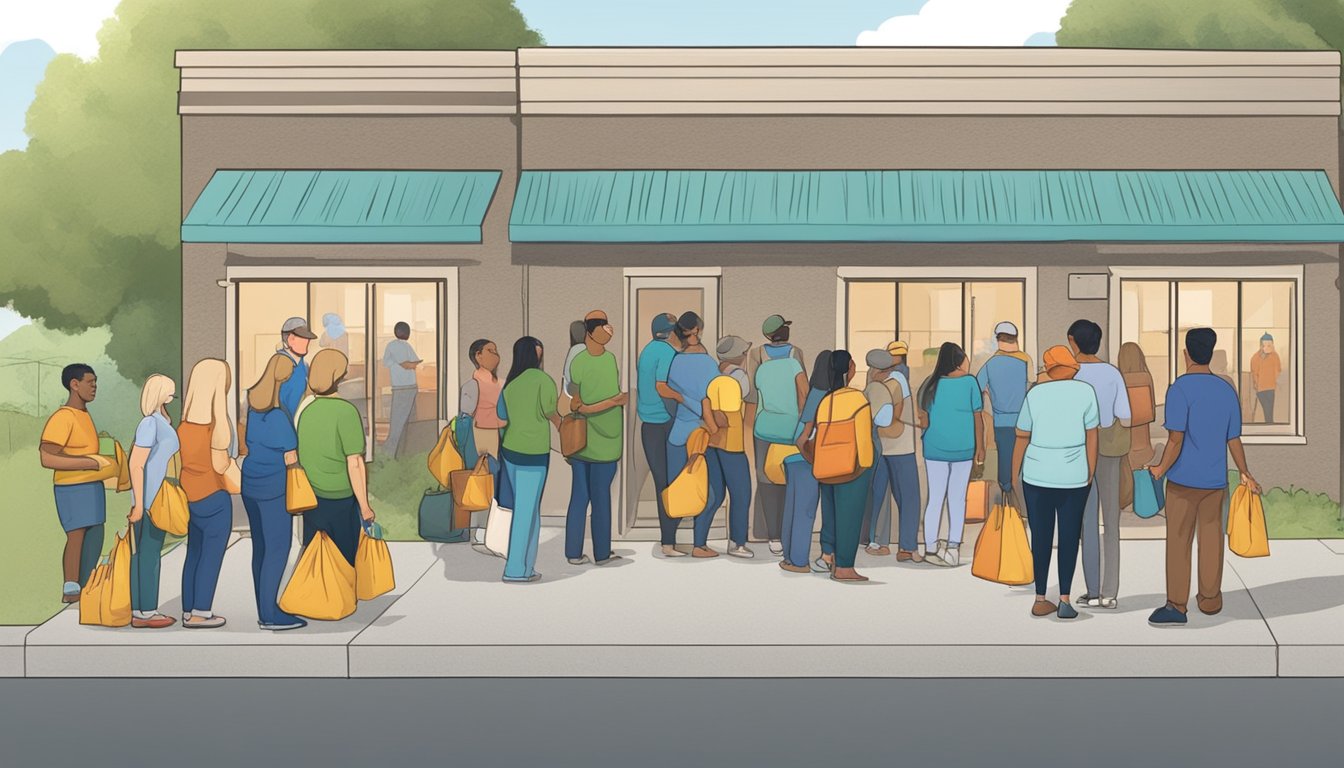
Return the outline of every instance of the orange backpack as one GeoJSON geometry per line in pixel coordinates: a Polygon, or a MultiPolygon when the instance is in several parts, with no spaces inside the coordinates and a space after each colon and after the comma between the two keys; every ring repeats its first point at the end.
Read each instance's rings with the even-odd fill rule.
{"type": "Polygon", "coordinates": [[[819,481],[828,484],[838,484],[850,481],[859,476],[864,469],[860,464],[858,444],[859,437],[855,418],[870,406],[866,402],[846,419],[839,421],[833,420],[835,392],[827,396],[830,406],[827,421],[817,421],[812,468],[814,477],[819,481]]]}

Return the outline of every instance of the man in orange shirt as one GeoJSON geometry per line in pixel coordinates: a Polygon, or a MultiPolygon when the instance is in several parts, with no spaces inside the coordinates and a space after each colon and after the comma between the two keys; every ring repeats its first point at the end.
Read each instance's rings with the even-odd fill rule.
{"type": "Polygon", "coordinates": [[[1274,339],[1268,332],[1260,338],[1261,346],[1260,350],[1251,356],[1250,367],[1253,387],[1262,411],[1263,421],[1267,423],[1273,423],[1275,394],[1282,367],[1281,361],[1274,347],[1274,339]]]}

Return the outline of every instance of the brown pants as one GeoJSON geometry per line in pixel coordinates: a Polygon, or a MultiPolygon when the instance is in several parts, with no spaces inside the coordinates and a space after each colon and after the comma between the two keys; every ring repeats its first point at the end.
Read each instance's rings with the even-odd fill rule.
{"type": "Polygon", "coordinates": [[[1222,520],[1222,504],[1226,489],[1206,490],[1192,488],[1169,482],[1166,487],[1167,538],[1166,544],[1167,599],[1176,608],[1186,611],[1191,584],[1192,548],[1197,530],[1199,543],[1198,586],[1197,604],[1201,611],[1207,614],[1217,613],[1222,607],[1221,585],[1224,560],[1222,520]]]}

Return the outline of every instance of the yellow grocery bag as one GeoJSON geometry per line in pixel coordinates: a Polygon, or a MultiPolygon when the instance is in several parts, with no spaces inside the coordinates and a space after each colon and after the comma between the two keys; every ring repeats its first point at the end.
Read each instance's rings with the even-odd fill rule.
{"type": "Polygon", "coordinates": [[[94,570],[80,595],[79,604],[79,624],[112,627],[123,627],[129,625],[131,620],[131,559],[134,552],[134,538],[129,527],[127,531],[119,534],[110,554],[94,570]]]}
{"type": "Polygon", "coordinates": [[[786,472],[784,466],[784,461],[791,456],[801,453],[795,445],[770,443],[764,461],[763,471],[766,478],[773,483],[780,485],[786,484],[786,472]]]}
{"type": "Polygon", "coordinates": [[[310,619],[332,621],[343,619],[354,613],[356,607],[355,568],[344,557],[325,532],[318,531],[302,553],[293,574],[280,599],[279,606],[283,611],[310,619]]]}
{"type": "Polygon", "coordinates": [[[177,536],[186,536],[189,518],[188,501],[185,492],[178,486],[165,479],[147,513],[154,526],[167,533],[177,536]]]}
{"type": "Polygon", "coordinates": [[[452,472],[459,471],[465,469],[465,462],[456,444],[455,435],[455,420],[445,427],[442,431],[436,444],[429,454],[428,461],[428,467],[431,474],[439,484],[442,489],[451,487],[450,477],[452,472]]]}
{"type": "Polygon", "coordinates": [[[1228,539],[1229,549],[1236,555],[1248,558],[1269,556],[1269,550],[1267,528],[1261,497],[1251,491],[1247,485],[1241,483],[1231,496],[1228,523],[1228,539]]]}
{"type": "Polygon", "coordinates": [[[495,495],[494,479],[489,470],[488,457],[482,454],[473,470],[460,469],[450,473],[450,485],[456,509],[472,512],[489,510],[495,495]]]}
{"type": "Polygon", "coordinates": [[[975,545],[971,572],[975,577],[1006,585],[1025,585],[1034,582],[1034,560],[1021,515],[1012,504],[1006,502],[994,505],[975,545]]]}
{"type": "Polygon", "coordinates": [[[395,579],[389,547],[383,537],[381,526],[375,523],[368,530],[361,533],[355,561],[355,574],[356,592],[358,600],[370,600],[387,593],[395,588],[395,579]]]}
{"type": "Polygon", "coordinates": [[[708,502],[708,469],[704,454],[708,447],[709,432],[702,428],[697,428],[690,434],[686,447],[688,459],[687,464],[663,492],[664,507],[668,516],[672,518],[683,518],[697,516],[703,512],[708,502]]]}
{"type": "Polygon", "coordinates": [[[317,508],[317,498],[305,470],[296,465],[286,469],[286,510],[292,514],[299,514],[317,508]]]}
{"type": "Polygon", "coordinates": [[[129,463],[128,457],[121,444],[112,439],[106,431],[99,433],[101,456],[102,443],[107,442],[112,444],[112,454],[104,457],[110,459],[110,464],[99,471],[95,478],[103,481],[105,489],[120,492],[125,492],[131,489],[129,463]]]}

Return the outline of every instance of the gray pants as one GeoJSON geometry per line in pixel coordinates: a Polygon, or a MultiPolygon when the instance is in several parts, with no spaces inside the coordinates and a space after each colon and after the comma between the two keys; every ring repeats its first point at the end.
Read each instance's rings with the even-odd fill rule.
{"type": "Polygon", "coordinates": [[[1123,457],[1098,456],[1095,480],[1090,489],[1084,511],[1082,534],[1082,559],[1084,575],[1088,596],[1114,598],[1118,596],[1120,542],[1119,519],[1120,515],[1119,494],[1120,471],[1123,457]],[[1099,519],[1105,526],[1104,536],[1099,531],[1099,519]]]}
{"type": "Polygon", "coordinates": [[[770,444],[758,439],[755,445],[755,466],[757,482],[754,497],[754,511],[751,530],[753,540],[781,540],[781,533],[786,491],[786,486],[772,483],[765,476],[764,468],[766,455],[770,444]]]}
{"type": "Polygon", "coordinates": [[[384,444],[384,449],[389,457],[395,458],[397,454],[406,427],[410,420],[417,393],[417,387],[393,387],[391,394],[391,411],[388,437],[384,444]]]}

